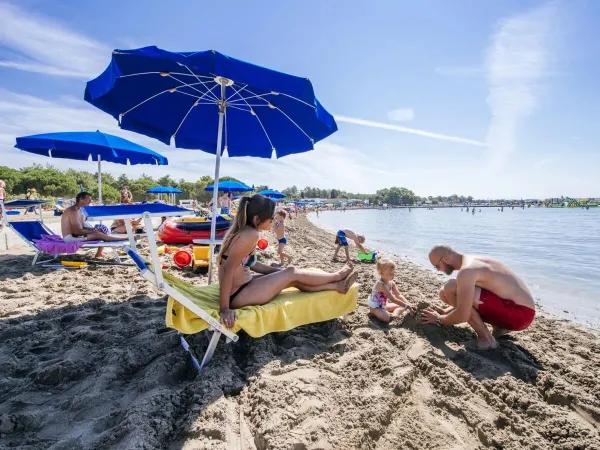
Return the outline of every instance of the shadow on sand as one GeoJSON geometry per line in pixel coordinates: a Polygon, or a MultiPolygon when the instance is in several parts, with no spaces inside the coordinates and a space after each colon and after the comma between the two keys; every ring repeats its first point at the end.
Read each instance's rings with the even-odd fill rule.
{"type": "MultiPolygon", "coordinates": [[[[38,313],[0,321],[0,427],[5,445],[28,449],[49,448],[166,448],[186,439],[186,424],[192,423],[204,409],[224,396],[236,396],[262,368],[274,360],[279,360],[282,366],[325,352],[348,335],[338,320],[300,327],[289,332],[273,334],[255,340],[242,333],[237,344],[227,344],[221,339],[211,364],[199,375],[179,344],[178,333],[164,326],[165,299],[136,296],[122,302],[108,302],[97,297],[82,305],[48,309],[38,313]]],[[[202,333],[187,338],[197,354],[203,353],[209,338],[202,333]]]]}

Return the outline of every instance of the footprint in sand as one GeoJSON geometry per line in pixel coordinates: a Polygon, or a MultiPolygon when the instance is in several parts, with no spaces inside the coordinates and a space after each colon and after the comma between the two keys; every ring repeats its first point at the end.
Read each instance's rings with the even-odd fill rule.
{"type": "Polygon", "coordinates": [[[427,346],[425,341],[419,338],[416,338],[416,342],[407,350],[407,357],[412,361],[416,360],[422,355],[428,352],[427,346]]]}

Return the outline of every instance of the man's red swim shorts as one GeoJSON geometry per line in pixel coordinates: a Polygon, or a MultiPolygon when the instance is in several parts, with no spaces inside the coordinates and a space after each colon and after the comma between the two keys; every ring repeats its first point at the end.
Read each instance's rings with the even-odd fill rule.
{"type": "Polygon", "coordinates": [[[521,331],[527,328],[533,321],[535,314],[535,310],[525,306],[516,304],[513,300],[502,299],[495,294],[482,288],[480,298],[479,313],[483,321],[497,327],[513,331],[521,331]]]}

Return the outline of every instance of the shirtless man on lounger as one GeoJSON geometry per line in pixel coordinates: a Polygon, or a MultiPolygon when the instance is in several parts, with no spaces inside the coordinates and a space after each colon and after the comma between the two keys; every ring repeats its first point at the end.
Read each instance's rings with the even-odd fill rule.
{"type": "MultiPolygon", "coordinates": [[[[126,240],[128,236],[118,235],[108,235],[98,230],[94,230],[86,225],[80,209],[90,204],[92,200],[91,194],[84,192],[80,192],[76,197],[76,201],[74,205],[67,208],[61,216],[61,230],[64,242],[107,241],[105,242],[126,240]]],[[[96,257],[102,256],[103,247],[100,247],[96,253],[96,257]]]]}
{"type": "Polygon", "coordinates": [[[535,315],[535,305],[531,294],[524,282],[510,269],[500,262],[484,256],[464,255],[454,250],[449,245],[435,245],[429,253],[429,260],[436,269],[449,275],[458,270],[457,278],[449,280],[440,291],[440,300],[449,305],[448,309],[429,307],[422,312],[422,319],[425,323],[441,325],[452,325],[467,322],[477,334],[476,347],[482,350],[498,347],[496,338],[510,331],[522,331],[531,325],[535,315]],[[494,330],[491,334],[485,323],[491,324],[494,330]]]}

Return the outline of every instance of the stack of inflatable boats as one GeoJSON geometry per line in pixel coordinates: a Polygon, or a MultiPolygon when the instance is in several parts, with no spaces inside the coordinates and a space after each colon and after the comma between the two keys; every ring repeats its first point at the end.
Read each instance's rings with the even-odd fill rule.
{"type": "MultiPolygon", "coordinates": [[[[158,228],[158,236],[161,241],[167,244],[192,244],[194,239],[210,239],[211,218],[201,217],[192,217],[190,218],[176,218],[168,219],[158,228]]],[[[232,217],[225,215],[221,215],[217,217],[216,226],[216,238],[218,239],[224,236],[232,223],[232,217]]]]}

